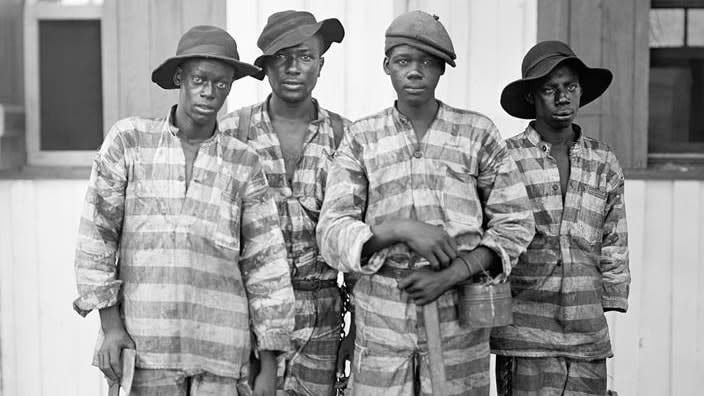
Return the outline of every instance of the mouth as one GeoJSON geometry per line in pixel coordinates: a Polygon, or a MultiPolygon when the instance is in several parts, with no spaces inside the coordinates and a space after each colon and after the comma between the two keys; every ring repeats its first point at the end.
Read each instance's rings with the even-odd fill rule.
{"type": "Polygon", "coordinates": [[[194,105],[194,109],[198,112],[202,114],[212,114],[216,112],[217,111],[213,108],[209,106],[203,105],[194,105]]]}
{"type": "Polygon", "coordinates": [[[302,87],[303,85],[303,83],[296,81],[283,81],[282,84],[285,88],[292,89],[298,89],[302,87]]]}
{"type": "Polygon", "coordinates": [[[568,110],[563,110],[565,111],[559,111],[553,114],[553,118],[562,120],[564,119],[568,119],[572,117],[574,113],[573,112],[568,110]]]}
{"type": "Polygon", "coordinates": [[[420,94],[424,92],[425,91],[425,87],[410,86],[406,86],[402,88],[405,92],[413,95],[414,94],[420,94]]]}

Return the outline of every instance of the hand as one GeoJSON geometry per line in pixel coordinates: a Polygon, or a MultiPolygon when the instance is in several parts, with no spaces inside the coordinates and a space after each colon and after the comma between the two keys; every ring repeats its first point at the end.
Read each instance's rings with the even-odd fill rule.
{"type": "Polygon", "coordinates": [[[420,305],[424,305],[433,302],[442,294],[457,283],[453,281],[447,276],[450,272],[445,270],[441,271],[435,271],[425,268],[421,268],[416,270],[398,282],[398,287],[408,293],[415,304],[420,305]]]}
{"type": "MultiPolygon", "coordinates": [[[[354,314],[351,314],[351,321],[349,331],[342,340],[338,349],[336,367],[336,374],[342,373],[344,375],[346,372],[346,362],[349,361],[351,363],[354,356],[354,345],[356,334],[356,328],[354,314]]],[[[345,389],[347,384],[347,379],[339,383],[336,383],[336,388],[345,389]]]]}
{"type": "Polygon", "coordinates": [[[104,340],[98,352],[98,364],[100,369],[109,380],[113,382],[120,381],[122,374],[122,364],[121,353],[124,348],[135,348],[135,343],[129,336],[123,327],[117,327],[104,333],[104,340]]]}
{"type": "Polygon", "coordinates": [[[260,369],[254,380],[253,392],[253,396],[275,396],[276,392],[276,378],[277,370],[275,354],[271,351],[260,351],[260,369]]]}
{"type": "Polygon", "coordinates": [[[397,230],[401,235],[404,242],[415,252],[428,260],[432,268],[445,268],[449,266],[453,259],[457,257],[457,246],[455,240],[444,230],[441,227],[414,220],[401,220],[397,226],[397,230]]]}

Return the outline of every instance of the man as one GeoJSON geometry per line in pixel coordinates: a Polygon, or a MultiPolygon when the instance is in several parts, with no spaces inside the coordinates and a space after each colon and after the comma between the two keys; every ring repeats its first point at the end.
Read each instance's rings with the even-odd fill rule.
{"type": "Polygon", "coordinates": [[[438,307],[448,395],[489,395],[489,330],[462,328],[458,321],[456,284],[486,270],[507,272],[533,236],[533,225],[524,187],[495,126],[488,118],[473,112],[453,108],[435,99],[435,89],[447,63],[454,67],[456,58],[449,35],[437,18],[421,11],[413,11],[397,17],[386,31],[384,70],[390,77],[398,98],[393,107],[355,122],[349,128],[337,153],[328,178],[328,189],[318,228],[319,245],[325,260],[341,270],[362,273],[354,292],[357,327],[353,369],[354,395],[410,395],[431,394],[427,340],[421,305],[436,301],[438,307]]]}
{"type": "Polygon", "coordinates": [[[337,19],[328,19],[318,22],[310,12],[289,10],[271,14],[257,42],[262,54],[253,62],[264,70],[257,76],[262,80],[265,74],[271,87],[271,93],[264,102],[238,110],[226,116],[221,122],[223,129],[234,131],[259,154],[277,206],[288,254],[288,262],[296,299],[296,326],[293,335],[294,350],[280,365],[281,388],[289,394],[318,396],[332,394],[336,378],[336,356],[340,342],[342,319],[340,292],[336,281],[338,273],[326,263],[320,255],[315,236],[315,230],[324,196],[328,166],[342,136],[343,126],[349,122],[321,107],[312,95],[324,63],[323,55],[334,42],[342,42],[345,30],[337,19]]]}
{"type": "Polygon", "coordinates": [[[239,61],[235,40],[221,28],[197,25],[182,36],[175,55],[155,69],[151,79],[164,89],[179,89],[179,101],[164,118],[152,119],[134,117],[118,121],[109,132],[94,162],[80,228],[76,259],[76,270],[79,296],[73,306],[82,316],[97,308],[100,312],[102,330],[95,362],[112,382],[121,378],[121,349],[136,348],[136,368],[132,388],[132,395],[203,395],[237,394],[236,386],[247,388],[247,364],[251,347],[260,356],[262,368],[254,384],[254,395],[274,395],[277,354],[289,349],[294,320],[294,298],[285,257],[285,248],[276,213],[257,154],[233,136],[221,131],[216,122],[217,113],[230,91],[233,80],[258,73],[259,68],[239,61]]]}
{"type": "Polygon", "coordinates": [[[547,395],[560,394],[605,395],[607,384],[605,358],[612,356],[605,311],[626,311],[630,279],[628,264],[627,232],[624,199],[624,175],[615,156],[608,146],[587,136],[574,121],[580,107],[597,99],[608,87],[612,79],[611,71],[586,66],[564,42],[546,41],[537,44],[526,54],[522,66],[523,78],[506,86],[501,97],[501,105],[512,116],[532,120],[524,132],[509,139],[507,145],[525,181],[536,220],[536,234],[526,253],[521,256],[510,277],[513,297],[514,324],[510,326],[496,329],[492,335],[492,352],[497,353],[497,384],[500,395],[547,395]]]}

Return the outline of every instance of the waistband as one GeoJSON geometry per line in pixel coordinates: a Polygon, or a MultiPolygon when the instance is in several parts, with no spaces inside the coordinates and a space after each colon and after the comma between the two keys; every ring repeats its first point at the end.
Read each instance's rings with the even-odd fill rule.
{"type": "Polygon", "coordinates": [[[292,279],[292,285],[294,290],[305,291],[314,291],[327,288],[337,288],[337,279],[328,279],[324,280],[318,279],[292,279]]]}
{"type": "Polygon", "coordinates": [[[387,265],[383,265],[376,273],[378,275],[390,278],[401,279],[411,274],[415,270],[410,268],[403,268],[395,267],[387,265]]]}

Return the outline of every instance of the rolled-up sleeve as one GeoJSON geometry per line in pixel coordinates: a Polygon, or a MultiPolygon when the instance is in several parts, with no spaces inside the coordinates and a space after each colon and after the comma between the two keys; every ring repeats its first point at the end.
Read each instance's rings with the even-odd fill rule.
{"type": "Polygon", "coordinates": [[[73,301],[73,308],[83,316],[95,309],[101,309],[117,304],[119,291],[122,282],[117,277],[117,254],[124,214],[125,192],[127,181],[124,145],[120,137],[119,129],[116,124],[108,134],[94,161],[81,218],[75,260],[75,269],[78,293],[78,298],[73,301]]]}
{"type": "Polygon", "coordinates": [[[326,185],[326,194],[317,228],[316,236],[321,253],[326,262],[337,270],[345,272],[357,272],[370,274],[376,272],[380,266],[379,260],[370,260],[367,265],[362,266],[361,255],[363,246],[372,236],[370,226],[364,222],[363,218],[367,203],[368,181],[362,162],[362,147],[354,138],[352,129],[348,129],[345,133],[341,144],[336,153],[328,174],[326,185]]]}
{"type": "Polygon", "coordinates": [[[241,253],[239,264],[247,293],[252,330],[256,338],[255,350],[291,351],[291,334],[295,326],[294,295],[291,283],[286,251],[274,201],[268,191],[268,187],[263,170],[256,159],[252,174],[246,185],[242,201],[241,224],[241,253]]]}
{"type": "Polygon", "coordinates": [[[631,278],[629,268],[628,239],[626,215],[624,199],[624,178],[622,170],[614,155],[610,151],[609,156],[609,170],[607,174],[608,180],[608,191],[603,231],[600,261],[600,268],[602,276],[602,305],[604,309],[611,309],[626,312],[628,305],[629,286],[631,278]]]}
{"type": "Polygon", "coordinates": [[[485,231],[479,244],[488,248],[495,252],[501,261],[504,274],[508,275],[522,253],[525,252],[535,233],[535,226],[532,212],[526,189],[516,165],[509,153],[497,130],[493,127],[489,130],[480,150],[479,161],[479,171],[477,187],[483,208],[485,231]]]}

